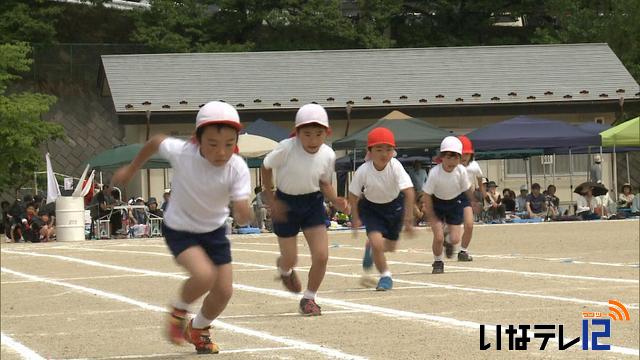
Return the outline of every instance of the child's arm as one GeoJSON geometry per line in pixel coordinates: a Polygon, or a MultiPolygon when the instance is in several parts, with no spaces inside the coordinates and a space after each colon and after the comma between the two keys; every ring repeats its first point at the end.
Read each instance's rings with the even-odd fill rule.
{"type": "Polygon", "coordinates": [[[252,212],[250,208],[248,200],[233,201],[233,217],[236,222],[239,226],[245,226],[249,224],[252,220],[252,212]]]}
{"type": "Polygon", "coordinates": [[[415,192],[413,187],[409,188],[401,190],[404,194],[404,208],[405,212],[404,219],[404,228],[406,232],[413,233],[414,218],[413,207],[415,203],[415,192]]]}
{"type": "Polygon", "coordinates": [[[434,226],[438,219],[436,218],[435,213],[433,206],[433,201],[431,196],[432,195],[425,192],[424,196],[423,197],[423,211],[427,218],[427,221],[433,226],[434,226]]]}
{"type": "Polygon", "coordinates": [[[360,218],[359,219],[358,204],[360,198],[354,195],[353,193],[349,193],[348,198],[349,198],[349,202],[351,209],[351,217],[352,229],[356,229],[362,226],[362,224],[360,218]]]}
{"type": "Polygon", "coordinates": [[[265,167],[264,165],[260,168],[262,180],[262,193],[265,197],[264,200],[268,205],[272,206],[274,198],[275,198],[273,188],[273,170],[265,167]]]}
{"type": "Polygon", "coordinates": [[[349,205],[346,199],[338,196],[336,191],[332,184],[321,180],[320,183],[320,187],[321,191],[326,198],[335,205],[337,209],[347,214],[351,213],[350,212],[349,205]]]}
{"type": "Polygon", "coordinates": [[[130,164],[122,167],[116,171],[112,178],[112,183],[127,184],[135,174],[149,158],[158,152],[160,144],[168,137],[165,135],[160,134],[152,137],[143,147],[138,154],[130,164]]]}

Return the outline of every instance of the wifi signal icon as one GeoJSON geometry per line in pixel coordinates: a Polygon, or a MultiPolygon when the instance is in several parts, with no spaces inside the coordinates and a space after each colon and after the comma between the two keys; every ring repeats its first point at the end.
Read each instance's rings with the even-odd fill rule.
{"type": "Polygon", "coordinates": [[[628,311],[625,306],[621,303],[619,301],[610,299],[609,304],[614,306],[609,306],[609,310],[612,311],[608,314],[614,321],[621,320],[627,321],[630,320],[630,316],[628,311]]]}

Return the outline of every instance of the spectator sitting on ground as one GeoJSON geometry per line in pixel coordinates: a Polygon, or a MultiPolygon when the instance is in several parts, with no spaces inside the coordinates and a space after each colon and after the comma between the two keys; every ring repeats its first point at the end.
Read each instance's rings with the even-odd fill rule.
{"type": "Polygon", "coordinates": [[[548,216],[554,217],[559,215],[559,206],[560,200],[555,194],[557,189],[555,185],[552,184],[548,186],[545,197],[546,204],[548,211],[548,216]]]}
{"type": "Polygon", "coordinates": [[[504,204],[506,213],[507,212],[511,212],[512,213],[516,211],[515,193],[511,190],[509,188],[505,188],[502,193],[502,197],[503,197],[502,203],[504,204]]]}
{"type": "Polygon", "coordinates": [[[171,189],[165,189],[164,191],[163,198],[163,202],[161,205],[161,209],[164,213],[165,212],[169,203],[171,193],[171,189]]]}
{"type": "Polygon", "coordinates": [[[619,194],[618,205],[621,208],[631,208],[632,205],[635,197],[633,193],[632,194],[632,189],[631,184],[627,183],[625,183],[622,187],[622,192],[623,193],[619,194]]]}
{"type": "Polygon", "coordinates": [[[154,197],[150,197],[147,203],[147,206],[150,214],[151,214],[158,217],[163,217],[163,212],[162,210],[158,208],[158,204],[156,198],[154,197]]]}
{"type": "Polygon", "coordinates": [[[42,226],[40,230],[40,241],[45,242],[55,241],[55,227],[51,218],[48,213],[44,212],[40,212],[39,216],[42,221],[42,226]]]}
{"type": "Polygon", "coordinates": [[[610,194],[607,194],[596,197],[597,204],[602,208],[602,214],[604,218],[615,218],[617,214],[617,205],[615,201],[611,198],[610,194]]]}
{"type": "Polygon", "coordinates": [[[527,202],[528,190],[526,185],[522,185],[520,188],[520,194],[519,196],[515,198],[516,204],[516,211],[519,212],[525,212],[527,211],[526,202],[527,202]]]}
{"type": "MultiPolygon", "coordinates": [[[[144,225],[148,223],[148,220],[146,212],[144,208],[136,208],[134,209],[129,209],[129,218],[131,222],[132,220],[132,225],[144,225]]],[[[134,204],[140,206],[140,205],[144,206],[144,199],[141,197],[137,197],[134,204]]]]}
{"type": "Polygon", "coordinates": [[[42,220],[36,214],[36,208],[34,203],[31,203],[26,206],[26,217],[21,220],[22,224],[22,235],[25,241],[29,242],[36,243],[40,242],[40,230],[44,224],[42,220]]]}
{"type": "Polygon", "coordinates": [[[505,207],[502,202],[502,198],[499,192],[497,192],[497,184],[493,181],[489,181],[487,185],[487,195],[485,199],[487,210],[489,214],[492,219],[497,219],[500,223],[504,222],[505,214],[505,207]]]}
{"type": "Polygon", "coordinates": [[[601,219],[602,215],[602,209],[599,205],[597,199],[594,197],[592,192],[593,188],[589,187],[591,188],[583,189],[582,193],[578,196],[577,201],[576,215],[580,217],[584,220],[594,220],[601,219]]]}
{"type": "Polygon", "coordinates": [[[538,183],[534,183],[531,188],[531,193],[527,197],[526,208],[529,218],[544,218],[546,215],[546,211],[545,196],[541,194],[541,188],[538,183]]]}

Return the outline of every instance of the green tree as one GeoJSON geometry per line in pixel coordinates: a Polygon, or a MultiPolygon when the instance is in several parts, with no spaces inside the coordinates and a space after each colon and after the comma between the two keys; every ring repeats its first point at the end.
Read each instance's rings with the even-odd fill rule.
{"type": "Polygon", "coordinates": [[[546,2],[545,12],[556,20],[555,26],[538,28],[532,42],[541,43],[570,43],[593,42],[605,42],[609,45],[632,75],[636,81],[640,81],[640,0],[617,0],[613,1],[597,0],[555,0],[546,2]]]}
{"type": "Polygon", "coordinates": [[[0,44],[15,41],[24,41],[46,43],[51,43],[56,41],[56,25],[58,18],[62,11],[62,7],[53,5],[50,5],[51,1],[39,0],[31,0],[27,1],[13,0],[4,0],[0,2],[0,44]]]}
{"type": "Polygon", "coordinates": [[[0,140],[0,153],[2,157],[0,168],[0,190],[16,190],[32,178],[34,170],[43,169],[44,157],[39,147],[47,141],[64,138],[64,132],[61,125],[42,120],[41,115],[45,114],[56,101],[54,96],[31,92],[13,92],[8,89],[10,83],[20,79],[19,73],[23,73],[28,71],[32,62],[29,56],[30,47],[25,43],[0,44],[0,140]]]}

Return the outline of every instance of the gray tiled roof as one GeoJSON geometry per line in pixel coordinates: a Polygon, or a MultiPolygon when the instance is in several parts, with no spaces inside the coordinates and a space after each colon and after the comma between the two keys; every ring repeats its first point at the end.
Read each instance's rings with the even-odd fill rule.
{"type": "Polygon", "coordinates": [[[343,107],[351,100],[354,107],[386,107],[476,104],[562,102],[613,100],[621,97],[640,100],[639,86],[607,44],[572,44],[568,45],[542,45],[395,49],[226,53],[115,55],[102,55],[104,71],[116,110],[119,114],[146,110],[176,112],[197,110],[200,104],[213,100],[223,100],[242,109],[260,110],[296,108],[302,104],[314,101],[328,107],[343,107]],[[147,100],[151,105],[142,105],[147,100]]]}

